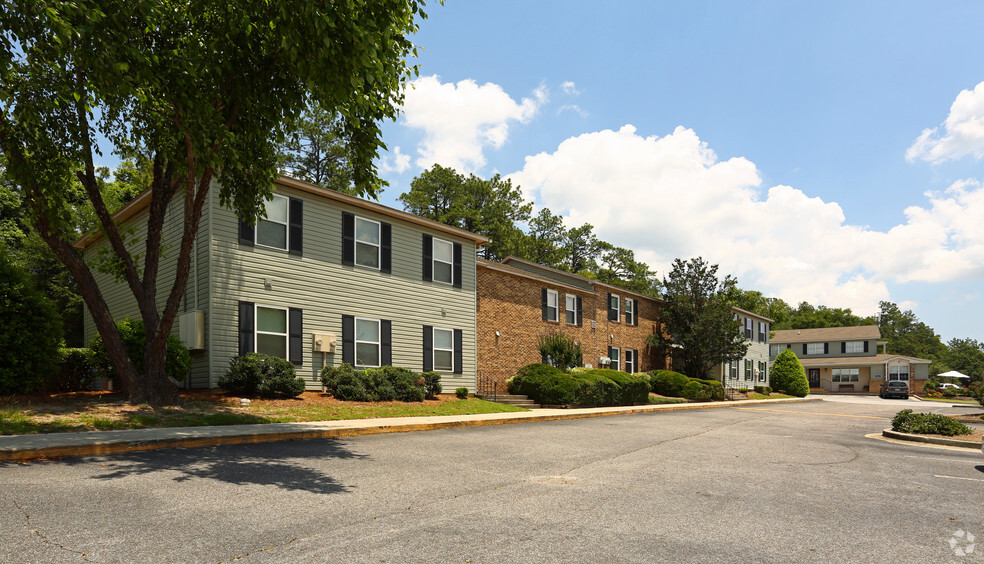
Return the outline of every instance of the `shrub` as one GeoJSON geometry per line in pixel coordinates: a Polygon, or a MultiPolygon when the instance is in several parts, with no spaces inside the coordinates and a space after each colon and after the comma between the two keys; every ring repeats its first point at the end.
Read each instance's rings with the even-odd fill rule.
{"type": "Polygon", "coordinates": [[[650,380],[652,383],[652,391],[660,395],[671,397],[680,397],[680,393],[683,388],[690,380],[687,376],[676,372],[664,370],[650,372],[650,380]]]}
{"type": "MultiPolygon", "coordinates": [[[[344,363],[337,367],[327,366],[322,370],[321,379],[326,388],[335,398],[345,401],[391,401],[418,402],[423,401],[427,393],[427,376],[400,367],[386,366],[358,371],[348,364],[344,363]]],[[[439,374],[436,381],[431,377],[438,393],[440,393],[439,374]]]]}
{"type": "Polygon", "coordinates": [[[707,401],[711,399],[711,393],[710,389],[698,380],[692,379],[683,387],[680,393],[680,397],[693,400],[702,401],[707,401]]]}
{"type": "MultiPolygon", "coordinates": [[[[126,351],[139,374],[144,374],[144,350],[146,341],[143,320],[132,320],[128,316],[115,324],[126,351]]],[[[165,375],[181,383],[187,376],[190,370],[191,357],[187,348],[177,336],[169,335],[166,343],[165,362],[165,375]]],[[[89,344],[94,354],[94,361],[97,367],[112,378],[115,386],[119,386],[121,381],[108,357],[101,335],[97,334],[89,344]]]]}
{"type": "Polygon", "coordinates": [[[296,397],[305,390],[305,383],[303,379],[296,376],[294,366],[287,360],[259,353],[249,353],[245,355],[231,358],[228,371],[218,382],[219,387],[234,394],[248,396],[273,397],[279,396],[296,397]]]}
{"type": "Polygon", "coordinates": [[[974,399],[984,408],[984,383],[977,382],[969,385],[967,389],[967,394],[974,399]]]}
{"type": "Polygon", "coordinates": [[[739,392],[743,394],[747,394],[748,392],[748,388],[739,388],[738,391],[739,392]]]}
{"type": "Polygon", "coordinates": [[[95,361],[95,356],[92,350],[88,348],[61,348],[59,352],[59,369],[51,373],[45,380],[42,386],[45,392],[53,393],[75,391],[91,389],[94,379],[98,373],[98,367],[95,361]]]}
{"type": "Polygon", "coordinates": [[[600,369],[580,370],[574,373],[565,373],[554,367],[540,364],[526,365],[518,371],[517,375],[507,381],[510,393],[526,395],[543,405],[628,405],[647,402],[650,386],[646,379],[614,370],[600,369]]]}
{"type": "Polygon", "coordinates": [[[941,395],[945,398],[953,398],[960,394],[957,389],[951,387],[947,387],[942,390],[941,395]]]}
{"type": "Polygon", "coordinates": [[[58,370],[58,349],[61,343],[63,327],[60,319],[47,297],[34,286],[26,274],[11,262],[4,251],[0,251],[0,317],[3,321],[0,325],[0,394],[18,394],[35,390],[45,379],[58,370]]]}
{"type": "Polygon", "coordinates": [[[435,399],[436,395],[442,393],[442,387],[440,383],[440,376],[439,372],[430,371],[422,373],[425,383],[425,399],[435,399]]]}
{"type": "Polygon", "coordinates": [[[726,396],[724,385],[720,381],[714,380],[697,380],[707,388],[711,400],[716,401],[723,401],[726,396]]]}
{"type": "Polygon", "coordinates": [[[892,421],[892,430],[897,432],[921,434],[937,434],[947,436],[966,435],[973,431],[965,425],[949,417],[943,415],[926,413],[913,413],[911,409],[905,409],[898,412],[892,421]]]}
{"type": "Polygon", "coordinates": [[[755,392],[764,395],[770,395],[772,392],[772,388],[768,386],[755,386],[754,389],[755,392]]]}
{"type": "Polygon", "coordinates": [[[565,371],[578,366],[582,365],[582,351],[580,345],[574,341],[574,339],[560,332],[556,332],[548,335],[541,335],[538,339],[538,348],[546,363],[565,371]]]}
{"type": "Polygon", "coordinates": [[[785,349],[775,359],[770,381],[772,389],[778,392],[798,397],[804,397],[809,394],[809,384],[803,366],[791,349],[785,349]]]}
{"type": "Polygon", "coordinates": [[[506,383],[509,393],[521,395],[532,395],[529,391],[530,382],[549,376],[561,374],[561,370],[555,367],[548,365],[537,363],[524,366],[518,370],[516,375],[508,379],[506,383]]]}
{"type": "Polygon", "coordinates": [[[468,389],[464,387],[460,387],[455,389],[455,394],[458,399],[467,399],[467,398],[469,394],[468,389]]]}

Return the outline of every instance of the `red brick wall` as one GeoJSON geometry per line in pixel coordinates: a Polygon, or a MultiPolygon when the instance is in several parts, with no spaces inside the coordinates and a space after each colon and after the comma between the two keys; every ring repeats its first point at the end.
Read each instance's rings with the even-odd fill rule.
{"type": "MultiPolygon", "coordinates": [[[[608,346],[638,350],[641,362],[637,371],[646,371],[665,367],[665,359],[654,359],[645,343],[646,338],[655,330],[658,302],[651,299],[637,299],[639,321],[637,326],[627,326],[624,322],[624,300],[621,304],[622,314],[618,322],[607,320],[607,293],[603,291],[598,295],[588,291],[572,291],[542,282],[479,266],[477,285],[478,310],[477,321],[478,369],[500,382],[514,375],[521,366],[542,361],[538,348],[538,337],[559,331],[570,336],[580,343],[585,363],[598,367],[598,358],[608,354],[608,346]],[[544,286],[559,293],[559,322],[543,322],[541,311],[541,290],[544,286]],[[582,297],[582,326],[566,325],[564,308],[566,293],[582,297]]],[[[624,370],[624,352],[622,356],[624,370]]]]}

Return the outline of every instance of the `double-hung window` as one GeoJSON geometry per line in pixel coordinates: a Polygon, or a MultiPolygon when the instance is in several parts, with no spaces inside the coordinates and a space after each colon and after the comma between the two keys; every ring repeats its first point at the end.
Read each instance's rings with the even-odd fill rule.
{"type": "Polygon", "coordinates": [[[558,291],[546,289],[544,294],[545,298],[543,319],[547,321],[556,322],[559,320],[559,296],[558,291]]]}
{"type": "Polygon", "coordinates": [[[576,295],[566,294],[565,297],[565,301],[566,325],[577,325],[576,312],[576,295]]]}
{"type": "Polygon", "coordinates": [[[841,383],[858,382],[860,369],[856,368],[835,368],[831,370],[831,381],[837,383],[841,383]]]}
{"type": "Polygon", "coordinates": [[[435,238],[434,237],[432,250],[433,264],[433,280],[449,284],[453,284],[453,243],[435,238]]]}
{"type": "Polygon", "coordinates": [[[767,381],[767,363],[763,361],[759,361],[758,366],[758,381],[767,381]]]}
{"type": "Polygon", "coordinates": [[[619,321],[620,302],[620,298],[618,295],[609,293],[608,296],[608,306],[609,320],[614,321],[619,321]]]}
{"type": "Polygon", "coordinates": [[[454,367],[453,365],[454,355],[454,332],[450,329],[433,328],[433,370],[440,372],[452,372],[454,367]]]}
{"type": "Polygon", "coordinates": [[[625,323],[628,325],[636,325],[636,300],[634,299],[626,298],[625,303],[625,323]]]}
{"type": "Polygon", "coordinates": [[[261,306],[255,306],[256,325],[254,349],[256,352],[287,359],[288,343],[287,318],[288,308],[261,306]]]}
{"type": "Polygon", "coordinates": [[[846,353],[859,353],[864,352],[864,341],[846,341],[844,348],[846,353]]]}
{"type": "Polygon", "coordinates": [[[621,365],[620,358],[620,349],[617,347],[609,347],[610,368],[614,370],[620,370],[621,365]]]}
{"type": "Polygon", "coordinates": [[[355,362],[357,366],[372,367],[376,367],[380,366],[380,347],[381,343],[380,334],[380,320],[372,319],[355,318],[355,362]]]}
{"type": "Polygon", "coordinates": [[[367,219],[360,217],[355,217],[355,263],[361,266],[378,269],[380,266],[380,222],[367,219]]]}
{"type": "Polygon", "coordinates": [[[256,244],[268,247],[287,250],[288,246],[289,198],[278,194],[273,194],[271,199],[265,202],[265,217],[258,218],[256,230],[256,244]]]}
{"type": "Polygon", "coordinates": [[[625,354],[625,371],[628,373],[633,374],[636,372],[637,354],[636,350],[630,349],[626,349],[625,354]]]}
{"type": "Polygon", "coordinates": [[[753,376],[752,369],[753,364],[751,360],[745,358],[745,381],[749,381],[753,380],[753,376]]]}
{"type": "Polygon", "coordinates": [[[811,355],[824,354],[825,350],[824,343],[808,343],[806,346],[806,354],[811,355]]]}
{"type": "Polygon", "coordinates": [[[889,380],[892,381],[909,381],[909,365],[897,365],[895,366],[889,366],[889,380]]]}
{"type": "Polygon", "coordinates": [[[771,344],[770,347],[770,356],[774,357],[779,355],[786,347],[785,345],[777,344],[771,344]]]}
{"type": "Polygon", "coordinates": [[[738,373],[739,369],[738,364],[738,360],[734,360],[730,362],[730,379],[738,379],[738,373]]]}
{"type": "Polygon", "coordinates": [[[765,322],[758,322],[758,341],[763,343],[767,341],[767,326],[765,322]]]}
{"type": "Polygon", "coordinates": [[[749,339],[753,339],[753,320],[750,318],[745,318],[745,337],[749,339]]]}

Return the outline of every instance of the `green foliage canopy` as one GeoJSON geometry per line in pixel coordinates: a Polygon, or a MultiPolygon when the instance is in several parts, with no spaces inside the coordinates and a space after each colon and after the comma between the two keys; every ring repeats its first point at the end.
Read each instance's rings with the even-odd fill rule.
{"type": "Polygon", "coordinates": [[[809,394],[809,384],[803,367],[797,356],[789,349],[785,349],[775,358],[770,379],[770,386],[774,391],[798,397],[804,397],[809,394]]]}

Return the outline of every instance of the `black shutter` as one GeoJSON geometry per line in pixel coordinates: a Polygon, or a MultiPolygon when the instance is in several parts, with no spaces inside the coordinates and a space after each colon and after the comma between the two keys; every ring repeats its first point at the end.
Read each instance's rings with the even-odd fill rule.
{"type": "Polygon", "coordinates": [[[548,318],[548,310],[547,312],[548,304],[548,292],[547,288],[541,288],[541,306],[542,320],[547,322],[548,318]]]}
{"type": "Polygon", "coordinates": [[[423,371],[428,372],[433,370],[433,327],[424,325],[423,328],[423,371]]]}
{"type": "Polygon", "coordinates": [[[824,354],[829,354],[829,343],[824,342],[824,354]]]}
{"type": "Polygon", "coordinates": [[[381,366],[392,366],[392,353],[391,320],[380,320],[380,327],[381,351],[381,366]]]}
{"type": "Polygon", "coordinates": [[[459,243],[453,243],[453,287],[458,288],[462,288],[462,245],[459,243]]]}
{"type": "Polygon", "coordinates": [[[239,220],[239,243],[250,246],[255,246],[255,227],[241,218],[239,220]]]}
{"type": "Polygon", "coordinates": [[[381,246],[380,251],[381,255],[380,260],[380,271],[386,273],[390,273],[392,268],[392,225],[389,223],[381,222],[380,227],[381,246]]]}
{"type": "Polygon", "coordinates": [[[841,353],[844,354],[846,353],[846,342],[841,342],[841,353]]]}
{"type": "Polygon", "coordinates": [[[254,302],[239,301],[239,343],[238,354],[241,356],[254,351],[254,302]]]}
{"type": "Polygon", "coordinates": [[[454,331],[454,348],[453,373],[458,374],[463,374],[463,352],[462,348],[463,344],[463,334],[462,330],[456,329],[454,331]]]}
{"type": "Polygon", "coordinates": [[[422,250],[422,279],[425,281],[433,281],[433,264],[432,253],[433,249],[432,244],[433,237],[423,233],[422,250]]]}
{"type": "Polygon", "coordinates": [[[807,353],[808,347],[807,343],[804,343],[803,346],[803,354],[806,355],[807,353]]]}
{"type": "Polygon", "coordinates": [[[288,330],[289,334],[288,347],[288,358],[290,362],[296,365],[303,365],[303,317],[302,310],[298,308],[289,308],[288,330]]]}
{"type": "Polygon", "coordinates": [[[864,347],[863,349],[865,353],[869,352],[869,346],[868,341],[864,341],[864,347]]]}
{"type": "Polygon", "coordinates": [[[302,227],[303,221],[303,200],[293,197],[289,199],[289,217],[288,221],[289,227],[289,254],[302,255],[303,241],[302,227]]]}
{"type": "Polygon", "coordinates": [[[639,300],[635,300],[634,303],[633,317],[633,321],[632,326],[639,326],[639,318],[641,307],[641,303],[639,300]]]}
{"type": "Polygon", "coordinates": [[[576,324],[581,327],[582,324],[582,297],[578,296],[576,298],[576,324]]]}
{"type": "Polygon", "coordinates": [[[634,370],[636,373],[640,373],[643,371],[641,365],[641,359],[639,355],[639,349],[633,349],[634,366],[634,370]]]}
{"type": "Polygon", "coordinates": [[[354,214],[347,212],[342,212],[342,264],[351,266],[354,265],[355,253],[355,218],[354,214]]]}
{"type": "Polygon", "coordinates": [[[354,366],[355,364],[355,344],[354,340],[355,332],[354,316],[348,315],[342,315],[342,362],[354,366]]]}

